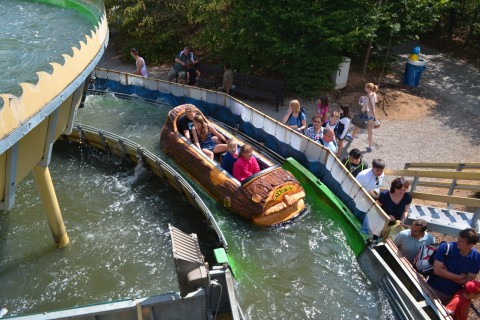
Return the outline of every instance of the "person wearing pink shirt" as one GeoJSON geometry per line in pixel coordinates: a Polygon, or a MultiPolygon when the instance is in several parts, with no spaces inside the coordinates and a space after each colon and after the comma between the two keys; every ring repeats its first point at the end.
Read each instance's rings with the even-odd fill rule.
{"type": "Polygon", "coordinates": [[[233,167],[233,176],[241,182],[252,175],[257,173],[261,170],[255,157],[252,156],[252,152],[253,150],[251,146],[247,144],[243,144],[240,149],[240,155],[238,159],[235,163],[233,167]]]}

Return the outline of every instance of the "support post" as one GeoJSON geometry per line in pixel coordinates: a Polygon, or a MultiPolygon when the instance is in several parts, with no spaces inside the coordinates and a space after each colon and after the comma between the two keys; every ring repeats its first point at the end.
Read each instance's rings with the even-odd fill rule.
{"type": "Polygon", "coordinates": [[[39,190],[40,196],[45,208],[45,214],[47,218],[53,238],[59,247],[63,247],[69,244],[69,239],[64,224],[63,219],[53,185],[48,167],[36,165],[33,170],[35,180],[39,190]]]}

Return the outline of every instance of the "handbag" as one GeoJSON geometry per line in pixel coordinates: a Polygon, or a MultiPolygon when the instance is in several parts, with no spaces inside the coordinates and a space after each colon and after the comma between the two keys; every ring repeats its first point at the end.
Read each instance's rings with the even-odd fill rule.
{"type": "Polygon", "coordinates": [[[374,118],[374,128],[379,128],[381,124],[379,120],[380,119],[374,118]]]}
{"type": "Polygon", "coordinates": [[[366,129],[367,127],[367,122],[365,118],[364,118],[362,113],[358,113],[354,115],[351,121],[353,125],[354,125],[362,129],[366,129]]]}

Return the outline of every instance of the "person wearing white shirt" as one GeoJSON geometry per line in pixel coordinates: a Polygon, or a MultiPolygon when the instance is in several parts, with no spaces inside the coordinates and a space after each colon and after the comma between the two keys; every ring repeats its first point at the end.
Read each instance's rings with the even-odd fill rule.
{"type": "Polygon", "coordinates": [[[366,189],[374,199],[378,199],[379,192],[384,180],[384,176],[385,162],[381,159],[374,159],[372,162],[372,167],[364,170],[359,173],[356,177],[357,180],[364,189],[366,189]]]}

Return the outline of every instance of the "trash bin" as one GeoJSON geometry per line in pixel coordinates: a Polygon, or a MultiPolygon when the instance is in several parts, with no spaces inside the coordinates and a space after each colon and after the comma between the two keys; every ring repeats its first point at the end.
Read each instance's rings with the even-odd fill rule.
{"type": "Polygon", "coordinates": [[[404,84],[410,86],[418,86],[422,73],[426,68],[426,62],[423,60],[413,61],[415,60],[408,59],[404,75],[404,84]]]}

